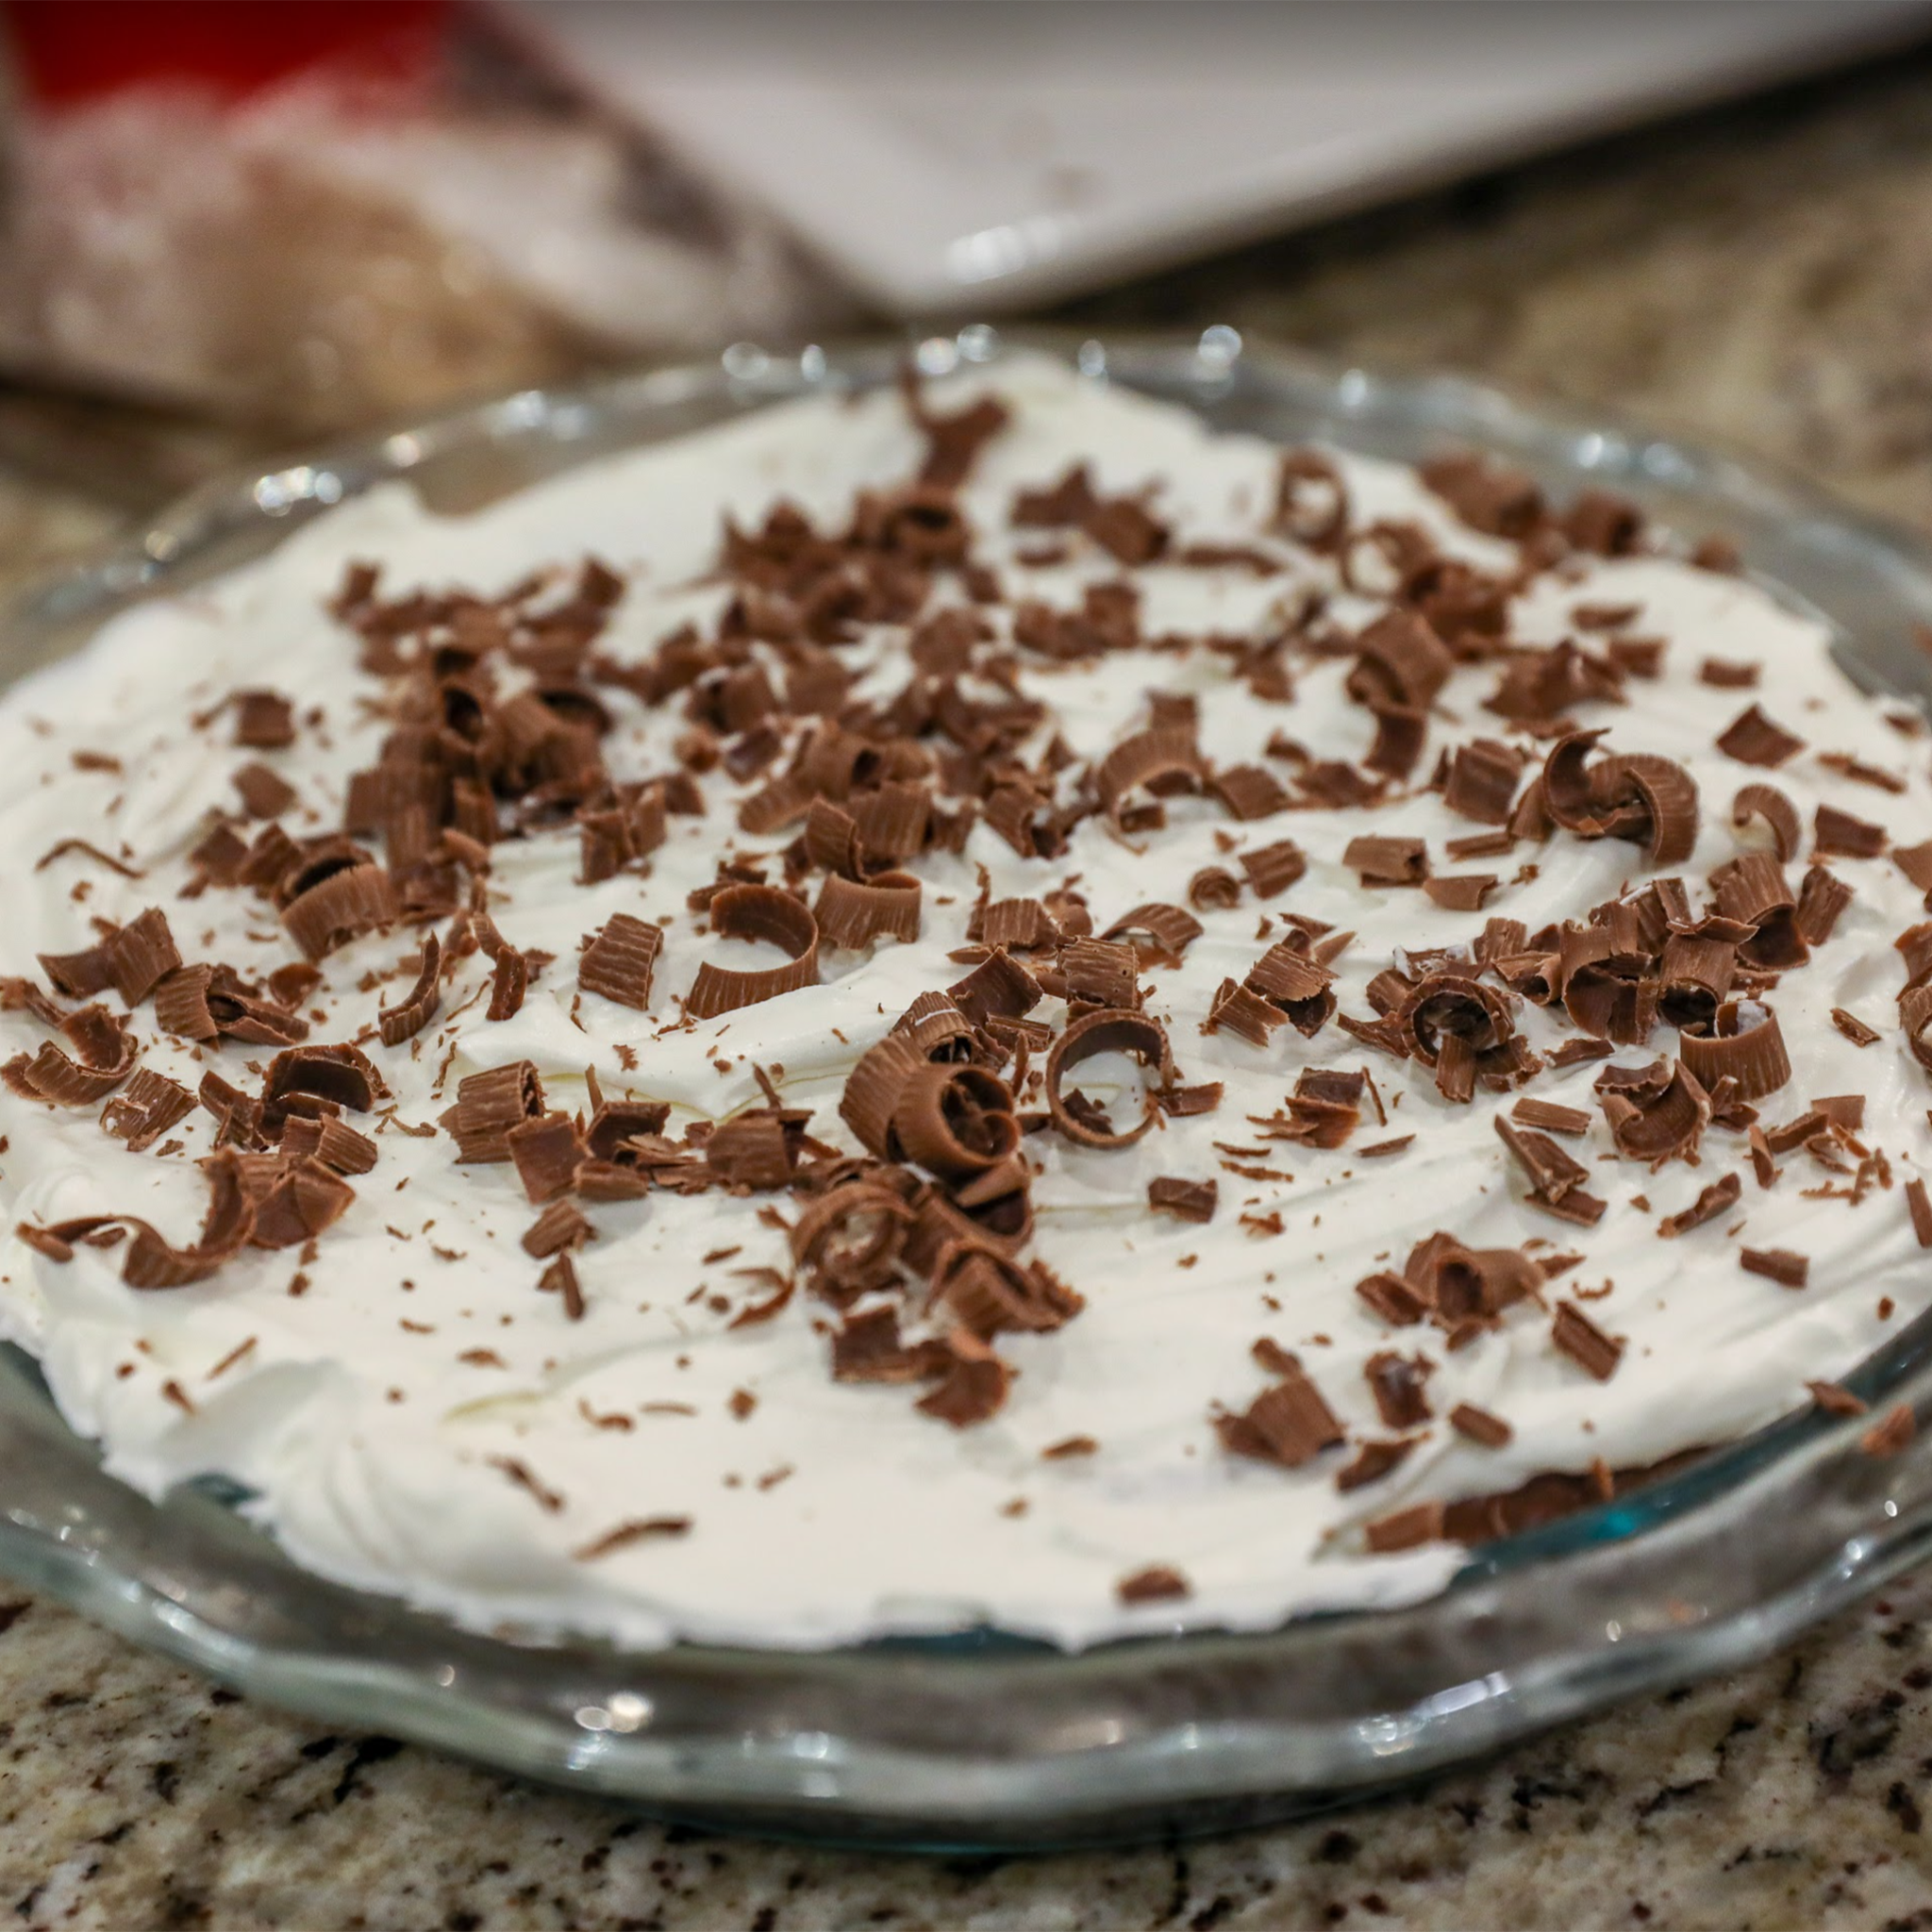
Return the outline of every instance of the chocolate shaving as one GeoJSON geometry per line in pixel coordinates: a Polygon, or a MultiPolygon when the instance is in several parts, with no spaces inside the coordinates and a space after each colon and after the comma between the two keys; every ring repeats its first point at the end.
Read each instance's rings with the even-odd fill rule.
{"type": "Polygon", "coordinates": [[[1380,1352],[1370,1357],[1363,1369],[1383,1424],[1391,1429],[1415,1429],[1430,1420],[1433,1412],[1427,1400],[1425,1384],[1435,1366],[1424,1357],[1403,1357],[1391,1352],[1380,1352]]]}
{"type": "Polygon", "coordinates": [[[1801,1289],[1806,1286],[1808,1274],[1808,1259],[1805,1256],[1787,1250],[1761,1250],[1743,1248],[1739,1251],[1740,1266],[1743,1271],[1768,1278],[1788,1289],[1801,1289]]]}
{"type": "Polygon", "coordinates": [[[1727,1174],[1703,1189],[1690,1207],[1662,1219],[1658,1224],[1658,1234],[1667,1239],[1673,1239],[1726,1212],[1735,1206],[1741,1194],[1741,1183],[1737,1174],[1727,1174]]]}
{"type": "Polygon", "coordinates": [[[1347,525],[1349,510],[1347,492],[1340,473],[1331,458],[1314,449],[1297,448],[1287,451],[1281,460],[1274,510],[1274,523],[1298,541],[1319,551],[1332,547],[1347,525]]]}
{"type": "Polygon", "coordinates": [[[38,873],[69,853],[78,852],[105,866],[121,876],[137,881],[146,875],[143,871],[108,853],[85,839],[70,837],[58,841],[35,861],[34,871],[38,873]]]}
{"type": "Polygon", "coordinates": [[[1322,1451],[1343,1441],[1345,1431],[1296,1358],[1283,1351],[1276,1365],[1281,1379],[1258,1395],[1243,1413],[1216,1413],[1211,1420],[1224,1446],[1229,1453],[1292,1469],[1305,1465],[1322,1451]]]}
{"type": "Polygon", "coordinates": [[[231,694],[230,702],[235,711],[234,743],[249,749],[280,749],[293,743],[295,736],[293,707],[290,699],[270,690],[241,690],[231,694]]]}
{"type": "Polygon", "coordinates": [[[941,1377],[937,1386],[915,1405],[920,1411],[957,1427],[971,1426],[991,1418],[1003,1407],[1013,1372],[986,1343],[963,1328],[945,1338],[941,1377]]]}
{"type": "Polygon", "coordinates": [[[1115,941],[1125,936],[1145,937],[1163,959],[1177,961],[1187,948],[1204,930],[1201,923],[1183,908],[1163,902],[1153,902],[1137,907],[1114,921],[1101,936],[1103,941],[1115,941]]]}
{"type": "Polygon", "coordinates": [[[1363,1532],[1366,1547],[1371,1554],[1398,1554],[1441,1540],[1444,1533],[1444,1506],[1439,1502],[1426,1502],[1407,1507],[1364,1524],[1363,1532]]]}
{"type": "Polygon", "coordinates": [[[148,1067],[137,1068],[123,1088],[108,1100],[101,1114],[101,1126],[111,1137],[125,1141],[130,1152],[144,1152],[194,1108],[194,1099],[184,1087],[148,1067]]]}
{"type": "Polygon", "coordinates": [[[1507,1446],[1513,1437],[1513,1428],[1502,1419],[1474,1405],[1462,1403],[1451,1410],[1447,1420],[1457,1432],[1482,1447],[1495,1449],[1507,1446]]]}
{"type": "Polygon", "coordinates": [[[702,964],[686,1002],[687,1011],[697,1020],[712,1019],[738,1008],[760,1003],[818,983],[818,927],[809,909],[780,889],[765,885],[738,885],[722,890],[710,903],[712,931],[724,938],[761,941],[777,946],[791,957],[784,967],[751,972],[721,968],[707,960],[702,964]]]}
{"type": "Polygon", "coordinates": [[[1892,848],[1891,857],[1894,863],[1915,888],[1932,896],[1932,839],[1915,845],[1892,848]]]}
{"type": "Polygon", "coordinates": [[[561,1252],[580,1246],[594,1236],[594,1230],[580,1211],[568,1200],[554,1200],[522,1237],[521,1245],[534,1258],[548,1258],[561,1252]]]}
{"type": "Polygon", "coordinates": [[[1756,703],[1736,718],[1715,740],[1717,749],[1740,762],[1774,769],[1805,748],[1805,741],[1772,721],[1756,703]]]}
{"type": "Polygon", "coordinates": [[[1574,1302],[1563,1300],[1557,1304],[1551,1333],[1553,1344],[1598,1381],[1607,1381],[1614,1374],[1625,1345],[1599,1329],[1574,1302]]]}
{"type": "Polygon", "coordinates": [[[1874,1457],[1887,1457],[1900,1454],[1912,1442],[1916,1435],[1916,1415],[1908,1403],[1901,1402],[1896,1404],[1874,1424],[1860,1436],[1859,1446],[1862,1453],[1874,1457]]]}
{"type": "Polygon", "coordinates": [[[1064,1138],[1088,1148],[1109,1149],[1132,1144],[1147,1132],[1160,1113],[1150,1095],[1135,1126],[1124,1130],[1115,1129],[1104,1114],[1078,1112],[1061,1091],[1066,1074],[1074,1066],[1096,1055],[1116,1052],[1128,1054],[1156,1074],[1158,1082],[1164,1085],[1170,1067],[1167,1036],[1158,1024],[1136,1011],[1103,1009],[1077,1018],[1055,1041],[1045,1064],[1045,1097],[1053,1122],[1064,1138]]]}
{"type": "Polygon", "coordinates": [[[397,1006],[379,1009],[377,1017],[379,1035],[386,1046],[395,1047],[414,1037],[435,1015],[441,1005],[441,947],[434,932],[424,937],[421,968],[412,989],[397,1006]]]}
{"type": "Polygon", "coordinates": [[[1703,661],[1698,674],[1701,681],[1712,687],[1722,689],[1755,689],[1759,681],[1761,667],[1757,661],[1728,660],[1707,657],[1703,661]]]}
{"type": "Polygon", "coordinates": [[[1868,1413],[1868,1405],[1854,1393],[1836,1382],[1812,1379],[1805,1384],[1819,1410],[1827,1415],[1846,1417],[1868,1413]]]}
{"type": "Polygon", "coordinates": [[[1932,1196],[1928,1196],[1927,1185],[1924,1178],[1916,1176],[1905,1183],[1904,1191],[1913,1230],[1919,1245],[1923,1248],[1932,1248],[1932,1196]]]}
{"type": "Polygon", "coordinates": [[[1814,822],[1814,855],[1819,856],[1840,856],[1862,858],[1877,857],[1886,850],[1890,835],[1883,826],[1857,818],[1831,805],[1821,803],[1816,808],[1814,822]]]}
{"type": "Polygon", "coordinates": [[[1512,1117],[1525,1127],[1571,1136],[1583,1136],[1589,1129],[1591,1116],[1583,1109],[1527,1096],[1518,1101],[1512,1110],[1512,1117]]]}
{"type": "Polygon", "coordinates": [[[1029,950],[1057,945],[1062,937],[1059,927],[1039,899],[1014,898],[991,903],[975,914],[975,923],[969,926],[969,935],[991,948],[1009,951],[1029,950]]]}
{"type": "Polygon", "coordinates": [[[189,1248],[173,1247],[148,1222],[130,1215],[95,1215],[36,1229],[23,1225],[19,1232],[41,1251],[58,1260],[71,1259],[74,1242],[87,1241],[113,1228],[127,1232],[121,1277],[127,1287],[142,1291],[173,1289],[208,1278],[247,1244],[255,1214],[242,1187],[237,1155],[225,1149],[200,1163],[211,1186],[209,1205],[199,1238],[189,1248]]]}
{"type": "Polygon", "coordinates": [[[1448,910],[1467,912],[1479,910],[1487,897],[1501,882],[1498,874],[1470,874],[1427,877],[1422,883],[1424,892],[1433,903],[1448,910]]]}
{"type": "Polygon", "coordinates": [[[289,811],[296,802],[297,792],[275,771],[257,760],[240,768],[232,774],[231,781],[241,798],[246,816],[258,820],[276,819],[289,811]]]}
{"type": "Polygon", "coordinates": [[[971,1064],[922,1063],[910,1069],[893,1102],[890,1141],[903,1157],[950,1182],[960,1182],[995,1167],[1014,1153],[1021,1138],[1011,1092],[992,1073],[971,1064]]]}
{"type": "Polygon", "coordinates": [[[1183,1600],[1191,1595],[1191,1586],[1181,1572],[1169,1565],[1150,1565],[1121,1578],[1114,1587],[1117,1600],[1126,1606],[1183,1600]]]}
{"type": "Polygon", "coordinates": [[[1151,1211],[1168,1213],[1184,1222],[1205,1224],[1213,1218],[1218,1203],[1218,1182],[1213,1179],[1191,1181],[1174,1176],[1158,1176],[1148,1184],[1148,1201],[1151,1211]]]}
{"type": "Polygon", "coordinates": [[[1358,1444],[1356,1456],[1337,1473],[1335,1482],[1338,1491],[1346,1493],[1385,1477],[1401,1465],[1417,1446],[1411,1440],[1364,1441],[1358,1444]]]}
{"type": "Polygon", "coordinates": [[[1589,1177],[1587,1171],[1544,1134],[1520,1128],[1500,1114],[1494,1118],[1495,1128],[1530,1180],[1530,1200],[1560,1218],[1585,1225],[1595,1224],[1608,1204],[1584,1191],[1582,1185],[1589,1177]]]}
{"type": "Polygon", "coordinates": [[[1876,1043],[1882,1036],[1879,1032],[1842,1008],[1833,1008],[1830,1014],[1833,1024],[1848,1040],[1856,1045],[1862,1047],[1876,1043]]]}

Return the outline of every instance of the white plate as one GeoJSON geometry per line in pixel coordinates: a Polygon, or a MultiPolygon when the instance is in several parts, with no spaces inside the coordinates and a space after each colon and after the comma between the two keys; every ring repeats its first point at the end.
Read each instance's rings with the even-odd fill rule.
{"type": "Polygon", "coordinates": [[[871,299],[897,312],[1010,308],[1365,204],[1379,196],[1890,43],[1932,23],[1925,0],[506,0],[533,43],[613,107],[649,126],[706,175],[767,206],[871,299]]]}

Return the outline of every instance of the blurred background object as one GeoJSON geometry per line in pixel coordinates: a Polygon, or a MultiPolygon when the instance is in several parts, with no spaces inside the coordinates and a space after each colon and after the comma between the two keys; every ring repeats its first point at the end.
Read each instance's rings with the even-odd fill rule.
{"type": "Polygon", "coordinates": [[[1399,363],[1448,360],[1593,399],[1603,394],[1789,456],[1793,443],[1898,469],[1932,436],[1920,309],[1932,308],[1932,118],[1926,0],[0,0],[0,490],[8,472],[67,487],[76,504],[144,509],[226,462],[327,433],[655,358],[1043,307],[1088,326],[1224,321],[1399,363]],[[1686,107],[1862,58],[1838,93],[1790,85],[1700,121],[1686,107]]]}
{"type": "Polygon", "coordinates": [[[899,313],[1008,310],[1299,225],[1507,158],[1749,88],[1919,31],[1929,9],[1915,0],[898,0],[898,4],[798,4],[798,0],[499,0],[539,55],[557,62],[590,92],[661,133],[689,161],[777,214],[881,308],[899,313]]]}
{"type": "Polygon", "coordinates": [[[14,375],[297,434],[434,408],[457,397],[557,379],[587,366],[705,348],[741,334],[790,334],[844,312],[838,291],[807,270],[772,223],[685,172],[648,138],[529,69],[485,15],[432,0],[8,0],[17,86],[9,131],[5,275],[0,277],[0,364],[14,375]]]}

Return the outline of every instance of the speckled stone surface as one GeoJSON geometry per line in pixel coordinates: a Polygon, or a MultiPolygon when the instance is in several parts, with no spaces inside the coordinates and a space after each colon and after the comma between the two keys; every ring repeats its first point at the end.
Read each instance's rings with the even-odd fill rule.
{"type": "MultiPolygon", "coordinates": [[[[872,1926],[941,1932],[1289,1932],[1331,1925],[1419,1932],[1641,1926],[1693,1932],[1932,1932],[1932,1575],[1918,1575],[1763,1667],[1630,1707],[1380,1806],[1217,1842],[1022,1861],[926,1862],[696,1838],[445,1761],[378,1736],[333,1736],[232,1697],[0,1585],[0,1920],[31,1928],[363,1928],[382,1932],[840,1932],[872,1926]]],[[[1381,365],[1459,365],[1528,389],[1607,404],[1807,469],[1868,505],[1932,525],[1932,52],[1841,80],[1652,133],[1109,294],[1073,312],[1095,325],[1226,320],[1381,365]]],[[[0,584],[96,538],[141,498],[142,473],[123,451],[97,492],[75,486],[85,466],[59,462],[61,484],[0,475],[0,584]]],[[[209,444],[141,429],[170,486],[209,444]]],[[[0,408],[0,452],[35,456],[0,408]]]]}

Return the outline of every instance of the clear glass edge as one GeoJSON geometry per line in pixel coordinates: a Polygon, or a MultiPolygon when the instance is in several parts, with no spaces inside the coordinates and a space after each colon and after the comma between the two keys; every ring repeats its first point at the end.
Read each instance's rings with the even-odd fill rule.
{"type": "MultiPolygon", "coordinates": [[[[1071,1657],[987,1634],[810,1654],[506,1643],[306,1574],[205,1493],[148,1501],[102,1474],[94,1450],[64,1428],[15,1352],[0,1374],[0,1573],[256,1696],[327,1721],[375,1726],[527,1774],[727,1825],[934,1848],[1027,1845],[1209,1827],[1325,1803],[1430,1771],[1643,1690],[1758,1657],[1932,1549],[1932,1445],[1880,1462],[1857,1450],[1857,1424],[1793,1416],[1614,1505],[1483,1550],[1441,1594],[1400,1609],[1306,1617],[1264,1635],[1152,1634],[1071,1657]],[[1776,1517],[1772,1547],[1754,1524],[1776,1517]]],[[[1219,424],[1403,457],[1452,441],[1503,451],[1555,482],[1626,489],[1688,535],[1729,530],[1773,586],[1834,623],[1855,675],[1923,706],[1932,671],[1912,632],[1932,620],[1932,544],[1755,465],[1586,412],[1530,407],[1456,376],[1380,376],[1212,330],[1184,338],[1010,334],[1106,377],[1185,402],[1219,424]]],[[[8,675],[71,646],[115,609],[268,548],[296,521],[376,483],[492,454],[511,456],[506,486],[684,427],[680,418],[890,378],[909,345],[891,341],[787,357],[740,344],[716,361],[649,371],[566,391],[527,391],[193,491],[142,534],[16,604],[4,636],[8,675]]],[[[1869,1398],[1932,1406],[1932,1316],[1864,1364],[1853,1384],[1869,1398]]],[[[996,360],[1001,340],[980,327],[916,345],[923,365],[996,360]]]]}

